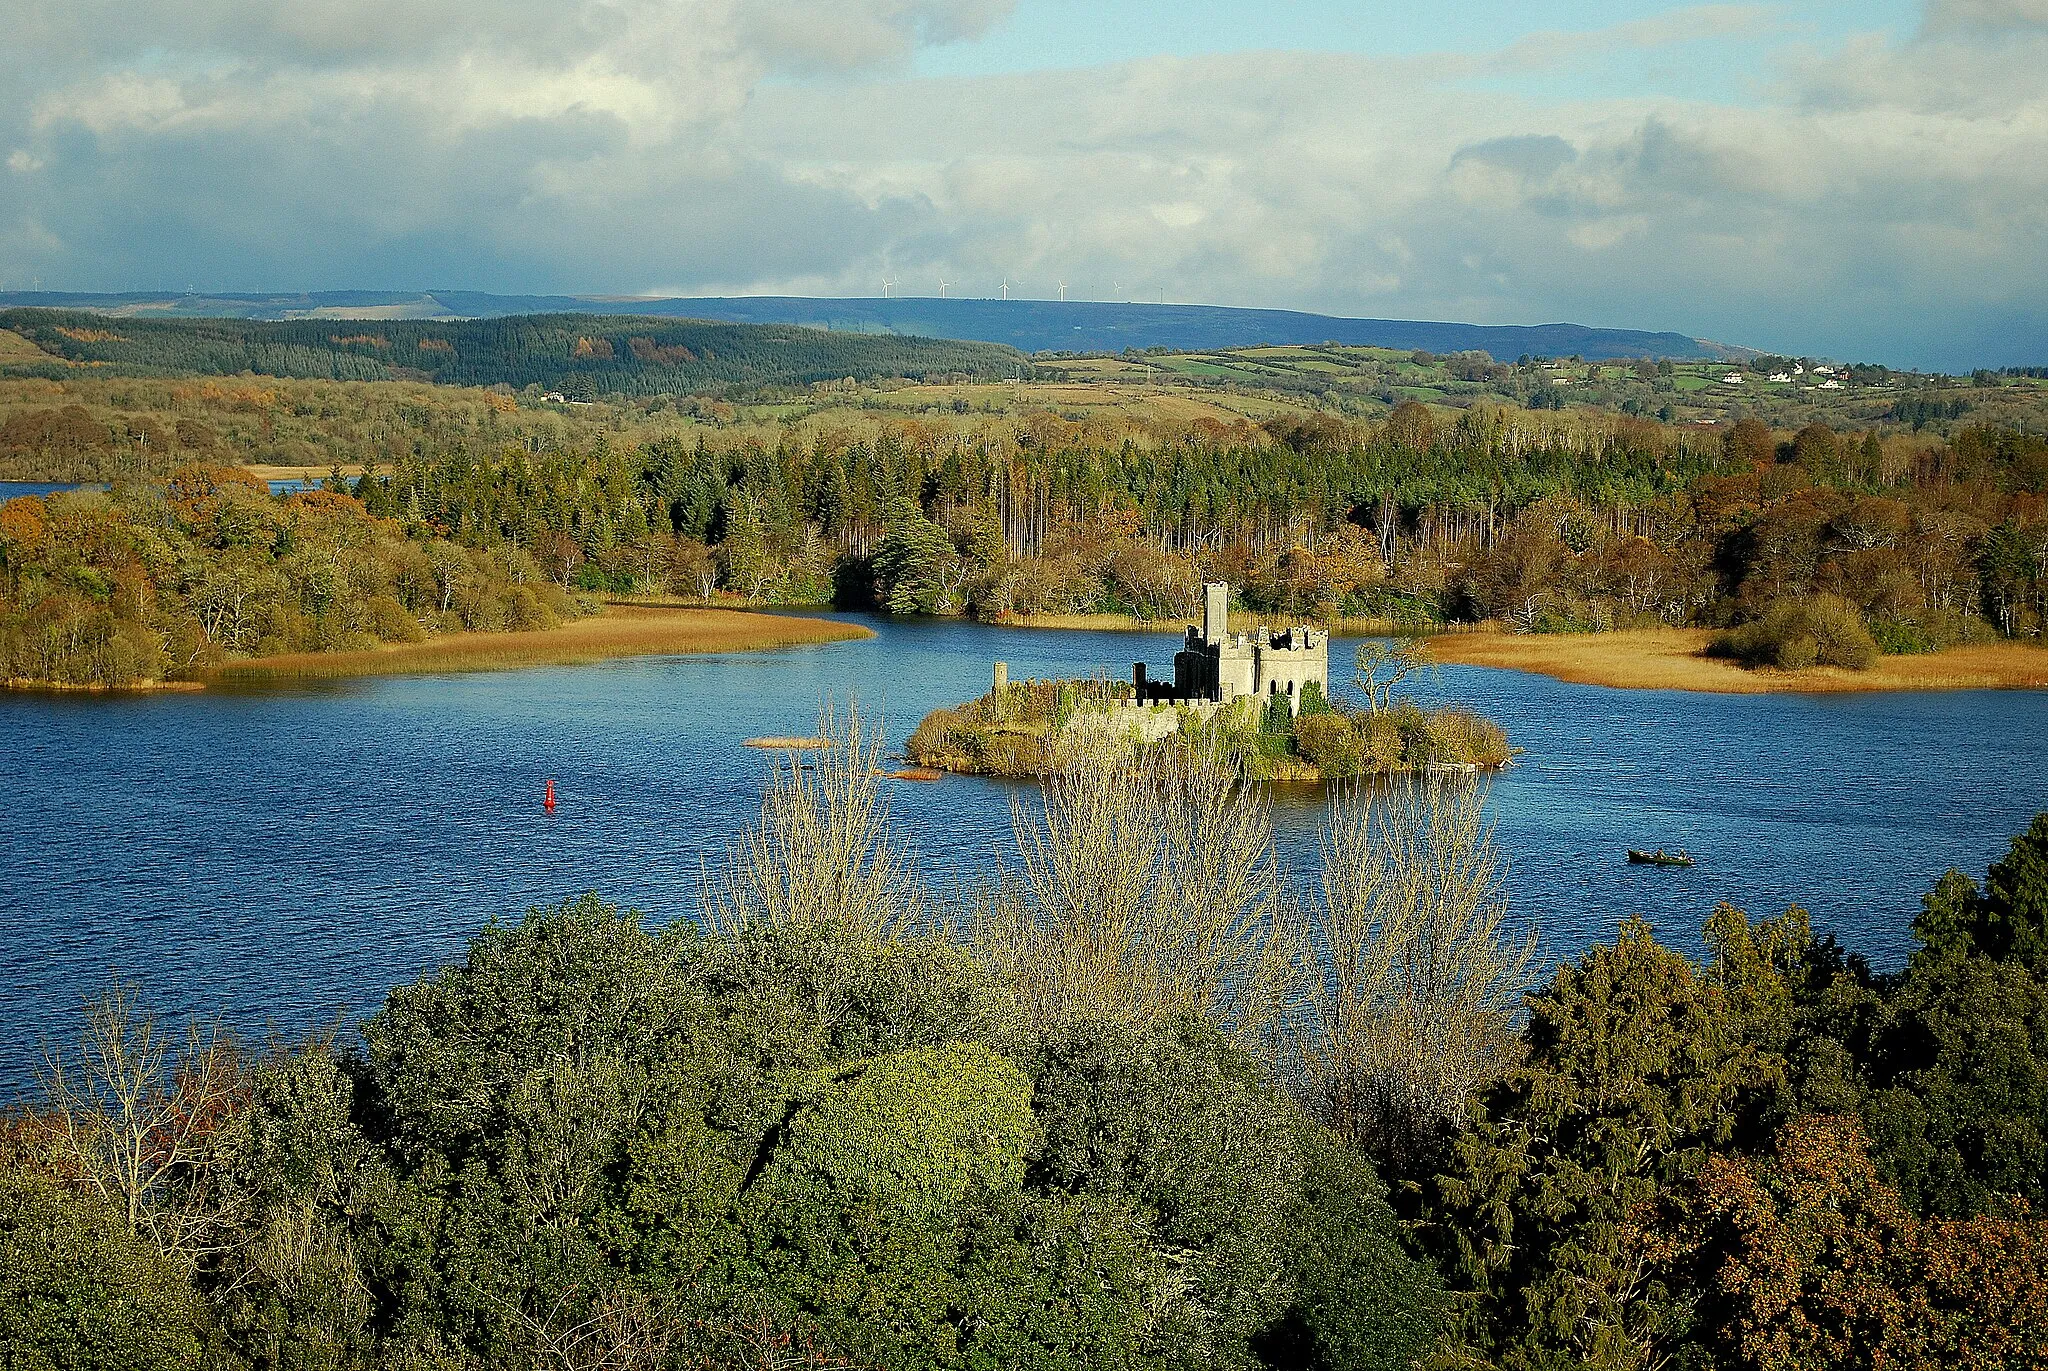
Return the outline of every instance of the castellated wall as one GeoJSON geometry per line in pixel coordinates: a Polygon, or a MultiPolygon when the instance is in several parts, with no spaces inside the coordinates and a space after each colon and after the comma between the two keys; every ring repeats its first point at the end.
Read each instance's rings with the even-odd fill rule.
{"type": "Polygon", "coordinates": [[[1212,582],[1204,587],[1202,625],[1189,627],[1184,645],[1175,657],[1175,679],[1172,686],[1147,682],[1141,665],[1133,672],[1139,700],[1183,699],[1225,703],[1246,696],[1281,696],[1287,698],[1291,712],[1299,712],[1302,691],[1311,681],[1328,695],[1328,632],[1300,625],[1276,632],[1262,626],[1249,633],[1230,634],[1227,621],[1228,585],[1212,582]]]}

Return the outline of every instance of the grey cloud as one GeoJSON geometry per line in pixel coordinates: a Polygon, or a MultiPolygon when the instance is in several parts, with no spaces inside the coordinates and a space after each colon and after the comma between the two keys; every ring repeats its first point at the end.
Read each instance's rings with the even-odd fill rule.
{"type": "Polygon", "coordinates": [[[1512,172],[1529,179],[1543,179],[1577,159],[1577,150],[1570,142],[1554,135],[1527,134],[1497,138],[1460,148],[1451,159],[1453,169],[1465,162],[1480,162],[1512,172]]]}
{"type": "Polygon", "coordinates": [[[2016,31],[2048,29],[2048,0],[1930,0],[1926,11],[1925,30],[1932,34],[1968,33],[1973,34],[1998,34],[2016,31]]]}
{"type": "MultiPolygon", "coordinates": [[[[143,0],[132,35],[85,61],[51,61],[0,114],[0,273],[93,289],[186,282],[253,289],[445,285],[486,289],[873,292],[885,271],[913,290],[993,293],[1005,274],[1028,294],[1184,298],[1362,314],[1672,327],[1780,349],[1954,364],[2048,359],[2048,285],[2035,268],[2048,242],[2048,91],[2033,38],[1862,42],[1791,72],[1762,108],[1658,100],[1539,101],[1462,84],[1485,64],[1262,52],[980,79],[852,79],[899,70],[918,45],[986,31],[1009,0],[816,0],[791,8],[726,0],[508,1],[485,33],[465,34],[448,1],[336,0],[347,24],[276,14],[231,46],[255,0],[205,0],[196,9],[143,0]],[[144,62],[138,44],[161,41],[185,17],[206,40],[144,62]]],[[[1631,30],[1585,41],[1640,46],[1655,36],[1631,30]]]]}

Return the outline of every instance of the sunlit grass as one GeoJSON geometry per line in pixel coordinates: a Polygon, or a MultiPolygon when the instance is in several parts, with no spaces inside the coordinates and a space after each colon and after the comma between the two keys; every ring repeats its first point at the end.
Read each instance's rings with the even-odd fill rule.
{"type": "Polygon", "coordinates": [[[1716,693],[1837,692],[1990,688],[2048,688],[2048,647],[2016,643],[1967,645],[1925,655],[1883,657],[1865,672],[1822,667],[1796,671],[1756,670],[1702,654],[1713,635],[1708,629],[1650,629],[1586,635],[1518,635],[1501,632],[1454,633],[1431,639],[1432,649],[1438,661],[1528,671],[1575,683],[1635,689],[1674,689],[1716,693]]]}
{"type": "Polygon", "coordinates": [[[630,656],[738,652],[872,637],[867,628],[842,622],[718,609],[678,609],[611,605],[600,614],[551,629],[525,632],[453,634],[423,642],[355,652],[293,654],[235,662],[214,673],[214,679],[319,678],[489,670],[546,665],[574,665],[630,656]]]}

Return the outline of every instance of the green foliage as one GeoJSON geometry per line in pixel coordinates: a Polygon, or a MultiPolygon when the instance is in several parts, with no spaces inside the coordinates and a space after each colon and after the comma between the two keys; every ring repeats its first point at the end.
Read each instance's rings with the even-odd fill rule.
{"type": "Polygon", "coordinates": [[[2048,814],[2037,817],[2027,832],[2014,839],[2006,856],[1990,866],[1982,893],[1958,873],[1949,873],[1928,897],[1922,914],[1915,922],[1915,932],[1925,948],[1914,964],[1956,957],[1980,956],[1999,962],[2016,963],[2038,977],[2048,973],[2048,814]]]}
{"type": "Polygon", "coordinates": [[[773,1291],[861,1359],[883,1365],[957,1364],[980,1323],[1010,1324],[1010,1339],[1024,1338],[1016,1305],[1022,1292],[971,1279],[972,1295],[960,1284],[962,1258],[1014,1264],[1014,1228],[1050,1221],[1052,1250],[1068,1260],[1063,1239],[1079,1238],[1052,1214],[1032,1211],[1016,1191],[1038,1130],[1030,1109],[1030,1081],[1009,1062],[977,1043],[910,1050],[821,1072],[797,1084],[787,1120],[774,1134],[772,1148],[740,1207],[752,1263],[773,1291]]]}
{"type": "Polygon", "coordinates": [[[2042,815],[1991,868],[1983,891],[1959,872],[1947,873],[1928,896],[1914,930],[1922,943],[1896,986],[1870,1052],[1868,1120],[1884,1166],[1910,1207],[1960,1218],[1995,1210],[2000,1195],[2048,1206],[2048,815],[2042,815]]]}
{"type": "Polygon", "coordinates": [[[1448,1310],[1437,1271],[1405,1250],[1379,1181],[1364,1160],[1319,1131],[1305,1130],[1300,1145],[1306,1166],[1298,1196],[1284,1222],[1293,1298],[1285,1315],[1257,1340],[1262,1359],[1270,1366],[1302,1367],[1312,1371],[1407,1371],[1438,1344],[1448,1310]]]}
{"type": "Polygon", "coordinates": [[[1773,666],[1792,671],[1818,665],[1864,670],[1874,664],[1879,650],[1856,607],[1838,596],[1824,594],[1797,601],[1781,601],[1773,605],[1761,619],[1728,632],[1715,641],[1715,650],[1754,666],[1773,666]]]}
{"type": "Polygon", "coordinates": [[[961,606],[957,597],[959,560],[949,535],[911,505],[899,511],[875,551],[874,566],[876,602],[893,614],[931,614],[957,611],[961,606]]]}
{"type": "MultiPolygon", "coordinates": [[[[387,641],[436,630],[454,609],[467,627],[502,628],[554,613],[545,584],[597,593],[732,595],[754,602],[876,604],[897,612],[1188,615],[1202,579],[1232,580],[1244,608],[1277,616],[1365,615],[1425,626],[1491,615],[1527,632],[1763,620],[1771,608],[1838,594],[1873,624],[1888,648],[2036,633],[2048,616],[2048,542],[2037,496],[2048,490],[2048,440],[2007,427],[1971,426],[1917,457],[1808,422],[1788,444],[1755,419],[1723,432],[1585,415],[1540,424],[1478,405],[1420,435],[1415,410],[1377,427],[1291,408],[1262,425],[1169,415],[1072,420],[1030,397],[981,395],[967,418],[934,395],[897,404],[898,389],[787,391],[788,367],[820,348],[977,348],[796,330],[747,332],[742,346],[684,337],[704,325],[574,319],[334,326],[87,322],[80,316],[46,330],[49,345],[83,360],[151,346],[156,326],[205,333],[201,354],[264,371],[236,339],[247,328],[299,329],[357,371],[481,383],[490,357],[535,360],[558,348],[561,371],[521,394],[388,381],[147,381],[69,370],[59,399],[45,386],[0,400],[0,470],[24,476],[153,481],[188,463],[375,464],[347,490],[414,543],[446,542],[502,563],[477,580],[509,582],[427,615],[400,582],[364,588],[364,609],[333,616],[316,590],[279,637],[315,649],[365,631],[387,641]],[[541,386],[607,398],[589,406],[545,403],[541,386]],[[452,340],[454,327],[479,329],[481,353],[452,340]],[[734,400],[656,393],[722,387],[734,400]]],[[[100,676],[164,648],[158,626],[120,611],[120,568],[94,560],[51,608],[64,651],[104,659],[100,676]]],[[[1321,407],[1327,379],[1294,396],[1279,366],[1241,377],[1321,407]]],[[[1810,636],[1817,661],[1834,650],[1809,632],[1774,639],[1800,661],[1810,636]]],[[[1552,395],[1548,374],[1514,380],[1517,395],[1552,395]]],[[[834,356],[832,377],[865,374],[834,356]]]]}
{"type": "MultiPolygon", "coordinates": [[[[1393,1368],[1488,1364],[1506,1371],[1672,1367],[2029,1366],[2048,1354],[2048,984],[2048,814],[1976,883],[1953,871],[1929,894],[1908,968],[1879,978],[1793,911],[1761,922],[1723,906],[1706,921],[1702,964],[1661,946],[1640,921],[1558,970],[1527,1002],[1518,1060],[1441,1133],[1387,1158],[1392,1186],[1283,1090],[1283,1060],[1199,1017],[1124,1023],[1026,1016],[1008,964],[934,934],[880,936],[831,927],[656,930],[590,896],[478,933],[464,962],[392,992],[355,1055],[323,1043],[231,1063],[204,1101],[208,1166],[178,1169],[130,1217],[89,1198],[91,1155],[74,1150],[75,1187],[20,1167],[65,1137],[65,1094],[8,1122],[0,1181],[0,1369],[250,1366],[290,1371],[599,1364],[658,1369],[730,1364],[742,1351],[887,1368],[1393,1368]],[[164,1215],[204,1216],[205,1244],[174,1260],[152,1245],[164,1215]]],[[[1370,716],[1308,715],[1357,730],[1403,728],[1401,707],[1370,716]]],[[[1062,692],[1027,682],[1006,705],[1060,712],[1062,692]]]]}
{"type": "Polygon", "coordinates": [[[1295,728],[1295,742],[1302,756],[1316,766],[1325,778],[1340,779],[1358,775],[1364,755],[1364,743],[1358,724],[1344,714],[1332,712],[1304,715],[1295,728]]]}
{"type": "Polygon", "coordinates": [[[1002,1189],[1021,1184],[1025,1155],[1038,1140],[1030,1105],[1030,1081],[1010,1063],[978,1043],[912,1049],[822,1071],[797,1088],[797,1103],[754,1187],[761,1204],[801,1209],[823,1194],[882,1206],[913,1222],[951,1213],[971,1188],[1002,1189]]]}
{"type": "Polygon", "coordinates": [[[542,385],[580,401],[604,394],[642,395],[699,391],[734,386],[795,385],[852,377],[856,380],[962,373],[988,377],[1008,375],[1021,358],[1003,345],[839,332],[775,325],[720,324],[641,317],[564,314],[477,320],[354,322],[149,319],[123,318],[114,329],[98,316],[39,310],[0,310],[0,327],[21,334],[58,359],[116,367],[135,375],[268,376],[364,381],[423,376],[448,386],[542,385]]]}
{"type": "Polygon", "coordinates": [[[322,1043],[276,1055],[258,1061],[249,1072],[250,1096],[238,1122],[240,1167],[235,1181],[245,1203],[237,1233],[210,1276],[217,1310],[228,1338],[255,1368],[348,1368],[368,1359],[374,1348],[369,1322],[375,1306],[358,1266],[364,1244],[352,1221],[389,1203],[393,1183],[390,1167],[351,1118],[356,1089],[346,1062],[322,1043]]]}
{"type": "Polygon", "coordinates": [[[1782,973],[1768,961],[1739,958],[1707,971],[1657,944],[1646,924],[1630,922],[1611,946],[1600,946],[1560,968],[1551,984],[1530,999],[1525,1061],[1488,1095],[1476,1127],[1454,1140],[1440,1174],[1429,1180],[1423,1212],[1432,1245],[1462,1293],[1466,1337],[1505,1366],[1628,1365],[1673,1317],[1674,1297],[1635,1257],[1631,1218],[1715,1152],[1746,1143],[1763,1131],[1786,1084],[1785,1058],[1763,1044],[1781,1029],[1782,973]]]}
{"type": "Polygon", "coordinates": [[[1135,1206],[1141,1220],[1181,1265],[1185,1285],[1160,1312],[1149,1343],[1158,1355],[1191,1365],[1238,1359],[1245,1342],[1269,1323],[1288,1294],[1285,1252],[1288,1213],[1304,1179],[1293,1110],[1259,1082],[1251,1064],[1205,1026],[1185,1023],[1142,1034],[1107,1024],[1081,1024],[1033,1053],[1037,1109],[1046,1139],[1033,1165],[1033,1186],[1051,1191],[1122,1199],[1135,1206]]]}
{"type": "Polygon", "coordinates": [[[0,679],[116,686],[196,673],[242,655],[363,648],[381,641],[417,641],[429,631],[543,629],[577,613],[577,606],[518,548],[476,552],[428,535],[410,538],[347,495],[315,490],[274,498],[264,484],[238,468],[181,465],[161,482],[124,485],[109,493],[76,491],[0,504],[0,679]]]}
{"type": "Polygon", "coordinates": [[[74,1194],[46,1177],[0,1167],[0,1369],[14,1371],[198,1371],[212,1322],[205,1302],[189,1284],[178,1263],[128,1231],[122,1215],[112,1207],[74,1194]]]}

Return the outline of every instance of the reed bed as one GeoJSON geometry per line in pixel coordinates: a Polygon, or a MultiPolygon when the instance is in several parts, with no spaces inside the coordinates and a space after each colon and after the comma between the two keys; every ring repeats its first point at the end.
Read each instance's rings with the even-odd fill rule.
{"type": "Polygon", "coordinates": [[[1713,634],[1710,630],[1667,628],[1592,634],[1518,635],[1501,632],[1468,632],[1437,636],[1429,643],[1438,661],[1528,671],[1575,683],[1634,689],[1671,689],[1715,693],[1828,693],[1899,690],[2004,689],[2048,689],[2048,646],[2019,643],[1969,644],[1930,654],[1881,657],[1869,670],[1816,667],[1793,671],[1746,668],[1734,662],[1704,655],[1713,634]]]}
{"type": "Polygon", "coordinates": [[[872,637],[865,627],[833,621],[715,609],[659,609],[637,606],[610,606],[597,615],[544,630],[498,633],[457,633],[421,642],[354,652],[292,654],[234,662],[211,674],[210,679],[223,681],[280,678],[324,678],[488,670],[547,665],[574,665],[631,656],[750,651],[872,637]]]}

